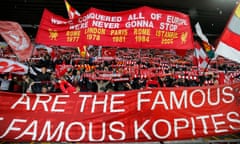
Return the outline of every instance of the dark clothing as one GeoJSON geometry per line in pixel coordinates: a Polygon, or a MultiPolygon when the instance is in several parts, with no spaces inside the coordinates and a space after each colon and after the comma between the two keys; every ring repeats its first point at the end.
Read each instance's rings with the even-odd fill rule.
{"type": "Polygon", "coordinates": [[[33,77],[35,78],[32,78],[36,81],[40,81],[40,83],[38,83],[34,84],[34,88],[33,89],[35,90],[32,90],[36,93],[42,92],[41,91],[41,89],[43,85],[45,85],[49,86],[48,84],[50,83],[50,79],[51,73],[47,72],[43,73],[39,71],[33,66],[32,67],[34,71],[35,71],[37,75],[33,77]]]}
{"type": "Polygon", "coordinates": [[[33,66],[32,67],[33,69],[37,74],[35,78],[36,81],[50,81],[51,72],[50,74],[49,72],[43,73],[39,71],[33,66]]]}
{"type": "Polygon", "coordinates": [[[27,80],[23,80],[20,85],[21,85],[22,91],[20,92],[25,93],[27,92],[27,90],[32,82],[35,82],[31,79],[27,80]]]}
{"type": "Polygon", "coordinates": [[[174,81],[174,79],[169,76],[166,76],[165,80],[164,81],[165,85],[166,83],[166,87],[172,87],[173,85],[172,84],[174,81]]]}

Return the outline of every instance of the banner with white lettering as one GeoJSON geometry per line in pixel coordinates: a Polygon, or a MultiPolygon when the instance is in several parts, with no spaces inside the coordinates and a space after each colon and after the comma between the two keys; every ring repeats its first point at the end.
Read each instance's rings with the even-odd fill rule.
{"type": "Polygon", "coordinates": [[[181,88],[159,88],[109,93],[82,93],[67,95],[69,94],[23,94],[0,92],[0,140],[5,141],[15,141],[28,142],[32,141],[71,142],[129,142],[175,140],[194,138],[199,137],[214,136],[238,132],[240,131],[240,116],[239,93],[240,83],[236,84],[207,87],[181,88]]]}
{"type": "Polygon", "coordinates": [[[148,48],[171,49],[190,49],[194,48],[193,43],[193,38],[190,20],[188,15],[179,12],[162,10],[145,6],[142,7],[125,11],[113,12],[106,11],[94,8],[91,8],[75,19],[69,20],[55,14],[46,9],[44,10],[36,37],[36,42],[48,45],[75,46],[94,45],[135,48],[148,48]]]}

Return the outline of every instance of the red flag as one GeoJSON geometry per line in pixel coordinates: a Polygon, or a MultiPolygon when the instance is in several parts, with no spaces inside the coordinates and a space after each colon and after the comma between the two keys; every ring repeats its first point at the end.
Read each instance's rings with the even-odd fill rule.
{"type": "Polygon", "coordinates": [[[216,51],[217,54],[222,56],[226,58],[237,62],[240,63],[240,3],[239,3],[232,15],[220,38],[216,51]]]}
{"type": "Polygon", "coordinates": [[[116,55],[116,49],[114,48],[102,48],[102,56],[105,57],[115,57],[116,55]]]}
{"type": "MultiPolygon", "coordinates": [[[[133,9],[126,12],[122,11],[117,13],[106,11],[94,8],[91,8],[78,18],[72,20],[66,19],[51,12],[45,9],[43,13],[36,37],[36,42],[47,45],[55,45],[68,46],[75,47],[83,45],[92,45],[90,44],[105,46],[120,47],[143,48],[171,49],[186,49],[188,50],[193,48],[193,39],[191,26],[189,16],[182,13],[167,11],[158,10],[150,7],[141,7],[139,8],[133,9]],[[125,19],[129,19],[128,17],[136,14],[137,13],[146,15],[143,21],[136,25],[142,25],[140,30],[133,27],[131,21],[125,22],[125,19]],[[169,26],[164,23],[170,17],[174,18],[175,17],[181,21],[175,25],[169,26]],[[161,20],[154,20],[150,17],[152,13],[161,13],[161,20]],[[106,19],[108,21],[113,21],[113,23],[106,23],[106,19]],[[95,17],[101,15],[105,16],[100,18],[95,17]],[[161,30],[159,29],[159,25],[161,25],[161,30]],[[151,31],[156,31],[156,34],[155,34],[151,31]],[[169,35],[172,37],[169,39],[169,35]],[[143,23],[147,23],[143,25],[143,23]],[[108,19],[113,18],[115,19],[108,19]]],[[[131,17],[130,20],[134,18],[131,17]]]]}
{"type": "Polygon", "coordinates": [[[18,23],[10,21],[0,21],[0,33],[1,35],[12,49],[17,56],[20,60],[25,60],[31,57],[32,51],[33,51],[33,47],[31,43],[30,39],[26,33],[24,32],[22,28],[18,23]]]}
{"type": "Polygon", "coordinates": [[[12,60],[3,58],[0,58],[0,73],[13,73],[20,74],[24,74],[28,72],[28,66],[25,65],[17,61],[12,60]]]}
{"type": "Polygon", "coordinates": [[[75,47],[80,45],[80,30],[74,30],[68,28],[71,26],[73,26],[69,24],[69,20],[64,18],[61,16],[57,15],[46,9],[44,9],[40,23],[36,36],[35,41],[37,43],[47,45],[64,46],[68,46],[75,47]]]}
{"type": "Polygon", "coordinates": [[[80,13],[67,2],[67,0],[63,0],[65,1],[65,5],[68,13],[69,19],[73,19],[80,16],[80,13]]]}
{"type": "Polygon", "coordinates": [[[195,42],[195,47],[194,51],[193,62],[196,62],[196,66],[197,64],[198,68],[202,68],[203,69],[207,67],[207,62],[208,64],[209,59],[207,55],[203,49],[198,42],[195,42]]]}

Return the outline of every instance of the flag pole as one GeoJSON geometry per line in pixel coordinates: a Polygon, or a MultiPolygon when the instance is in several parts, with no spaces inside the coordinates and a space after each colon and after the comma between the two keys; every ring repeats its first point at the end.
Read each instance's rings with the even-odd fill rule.
{"type": "MultiPolygon", "coordinates": [[[[208,57],[209,59],[206,66],[205,67],[202,75],[203,77],[204,82],[203,80],[204,83],[205,79],[205,74],[208,68],[208,67],[212,60],[212,58],[208,57]]],[[[202,86],[202,82],[200,85],[202,86]]]]}
{"type": "Polygon", "coordinates": [[[139,50],[139,65],[138,72],[138,76],[141,77],[141,73],[140,75],[141,69],[141,62],[142,64],[141,55],[141,47],[139,50]]]}
{"type": "Polygon", "coordinates": [[[206,72],[209,65],[212,59],[209,59],[207,64],[205,68],[204,67],[203,75],[205,75],[205,71],[206,72]]]}
{"type": "Polygon", "coordinates": [[[31,53],[30,59],[27,61],[28,65],[28,74],[30,71],[30,69],[33,55],[35,48],[35,44],[34,46],[31,42],[32,48],[33,46],[31,53]],[[30,60],[30,64],[29,62],[30,60]]]}

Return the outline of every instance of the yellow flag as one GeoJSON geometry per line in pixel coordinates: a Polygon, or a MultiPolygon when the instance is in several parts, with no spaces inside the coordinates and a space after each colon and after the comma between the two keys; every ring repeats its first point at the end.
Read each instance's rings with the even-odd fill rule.
{"type": "Polygon", "coordinates": [[[73,19],[81,15],[80,14],[75,8],[74,8],[69,4],[67,0],[64,0],[66,8],[68,13],[69,19],[73,19]]]}

